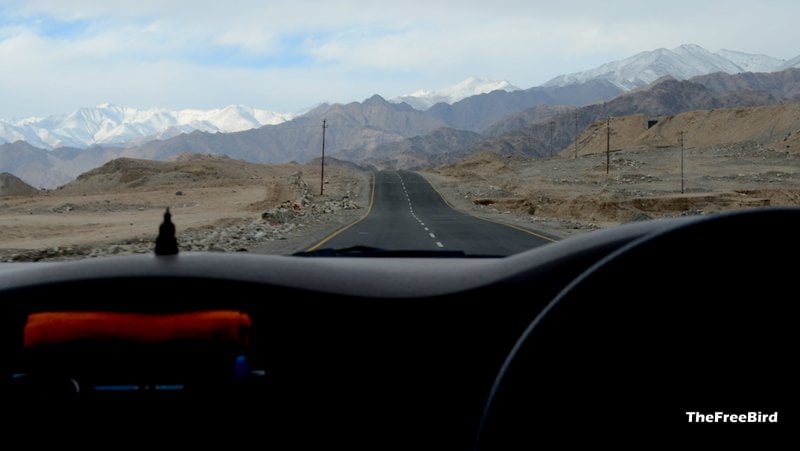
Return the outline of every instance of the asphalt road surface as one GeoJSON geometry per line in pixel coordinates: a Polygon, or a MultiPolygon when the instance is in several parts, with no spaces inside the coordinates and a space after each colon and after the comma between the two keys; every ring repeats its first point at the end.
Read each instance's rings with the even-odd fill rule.
{"type": "Polygon", "coordinates": [[[427,250],[462,251],[468,255],[506,256],[546,244],[552,241],[543,234],[497,223],[467,215],[454,210],[448,206],[438,192],[421,175],[406,171],[381,171],[375,173],[372,207],[367,216],[312,248],[317,249],[329,248],[340,249],[355,246],[366,246],[390,250],[427,250]]]}

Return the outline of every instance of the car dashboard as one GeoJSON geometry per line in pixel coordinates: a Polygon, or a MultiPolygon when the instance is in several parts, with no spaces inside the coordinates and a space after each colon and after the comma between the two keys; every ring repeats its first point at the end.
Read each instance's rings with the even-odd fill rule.
{"type": "MultiPolygon", "coordinates": [[[[798,238],[789,232],[800,223],[796,209],[769,209],[716,216],[648,221],[575,237],[505,258],[410,258],[302,257],[209,253],[124,256],[69,262],[0,265],[2,389],[9,411],[36,412],[37,422],[104,424],[103,431],[119,431],[144,420],[151,427],[136,430],[176,434],[190,427],[212,435],[286,442],[303,449],[317,443],[375,448],[510,449],[587,418],[574,412],[616,411],[629,400],[652,415],[643,427],[684,430],[686,410],[741,409],[781,410],[783,424],[792,420],[788,393],[770,389],[753,398],[746,388],[769,379],[737,366],[748,379],[736,394],[704,388],[695,392],[674,370],[696,368],[699,377],[728,366],[726,345],[745,336],[753,339],[744,348],[778,340],[769,351],[737,352],[738,359],[757,361],[781,391],[796,372],[777,360],[789,350],[797,328],[788,328],[786,310],[797,298],[789,288],[789,271],[774,260],[798,249],[798,238]],[[246,345],[229,348],[212,344],[127,346],[82,343],[38,352],[25,347],[26,320],[38,312],[107,312],[159,315],[220,310],[240,312],[251,322],[246,345]],[[701,355],[720,360],[715,368],[704,364],[679,337],[681,329],[727,332],[727,341],[701,355]],[[739,294],[756,323],[741,328],[748,315],[736,313],[726,320],[718,300],[739,294]],[[687,398],[647,397],[654,384],[681,379],[659,392],[682,389],[687,398]],[[623,375],[657,361],[662,371],[623,382],[623,375]],[[652,363],[639,346],[662,352],[652,363]],[[667,329],[655,316],[662,314],[675,327],[667,329]],[[648,341],[653,330],[669,341],[648,341]],[[755,296],[765,311],[752,311],[755,296]],[[760,246],[746,244],[754,232],[760,246]],[[669,314],[667,303],[682,313],[669,314]],[[744,244],[729,240],[740,235],[744,244]]],[[[606,437],[623,437],[620,425],[598,422],[602,415],[586,425],[604,424],[606,437]]]]}

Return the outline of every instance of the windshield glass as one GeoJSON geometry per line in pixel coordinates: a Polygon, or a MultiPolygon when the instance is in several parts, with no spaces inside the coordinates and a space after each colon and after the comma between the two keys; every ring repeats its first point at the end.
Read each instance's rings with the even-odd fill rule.
{"type": "Polygon", "coordinates": [[[0,58],[5,66],[0,82],[0,263],[63,260],[152,252],[165,210],[170,208],[179,250],[315,256],[374,256],[501,257],[523,252],[570,236],[637,221],[800,203],[800,63],[796,3],[780,2],[768,9],[745,3],[706,4],[619,2],[599,8],[590,1],[564,5],[509,1],[485,3],[349,2],[334,7],[318,2],[114,2],[11,2],[0,4],[0,58]]]}

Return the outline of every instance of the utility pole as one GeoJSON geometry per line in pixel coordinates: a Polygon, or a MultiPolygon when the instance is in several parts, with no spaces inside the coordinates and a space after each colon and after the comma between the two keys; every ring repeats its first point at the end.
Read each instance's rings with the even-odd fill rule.
{"type": "Polygon", "coordinates": [[[680,132],[681,155],[681,194],[684,194],[684,139],[684,131],[680,132]]]}
{"type": "Polygon", "coordinates": [[[527,137],[528,145],[528,150],[532,155],[533,153],[533,132],[534,134],[533,127],[527,137]]]}
{"type": "Polygon", "coordinates": [[[325,132],[328,127],[326,124],[326,120],[324,118],[322,126],[322,147],[321,170],[321,179],[320,192],[320,196],[322,196],[324,191],[324,169],[325,147],[325,132]]]}
{"type": "Polygon", "coordinates": [[[578,110],[576,107],[575,112],[575,159],[579,158],[578,157],[578,110]]]}
{"type": "Polygon", "coordinates": [[[607,163],[606,167],[607,171],[607,174],[609,174],[610,168],[610,117],[611,116],[607,117],[607,163]]]}
{"type": "Polygon", "coordinates": [[[549,123],[550,139],[549,145],[550,149],[550,154],[551,158],[554,155],[553,140],[555,122],[552,121],[549,123]]]}

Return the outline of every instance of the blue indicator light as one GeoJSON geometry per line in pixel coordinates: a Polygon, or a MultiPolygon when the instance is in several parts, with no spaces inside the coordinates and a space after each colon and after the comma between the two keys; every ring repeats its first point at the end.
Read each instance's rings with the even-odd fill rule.
{"type": "Polygon", "coordinates": [[[155,386],[155,390],[168,391],[177,391],[184,390],[185,386],[182,384],[172,384],[170,385],[157,385],[155,386]]]}
{"type": "Polygon", "coordinates": [[[137,385],[98,385],[94,386],[94,391],[135,391],[140,390],[140,387],[137,385]]]}

